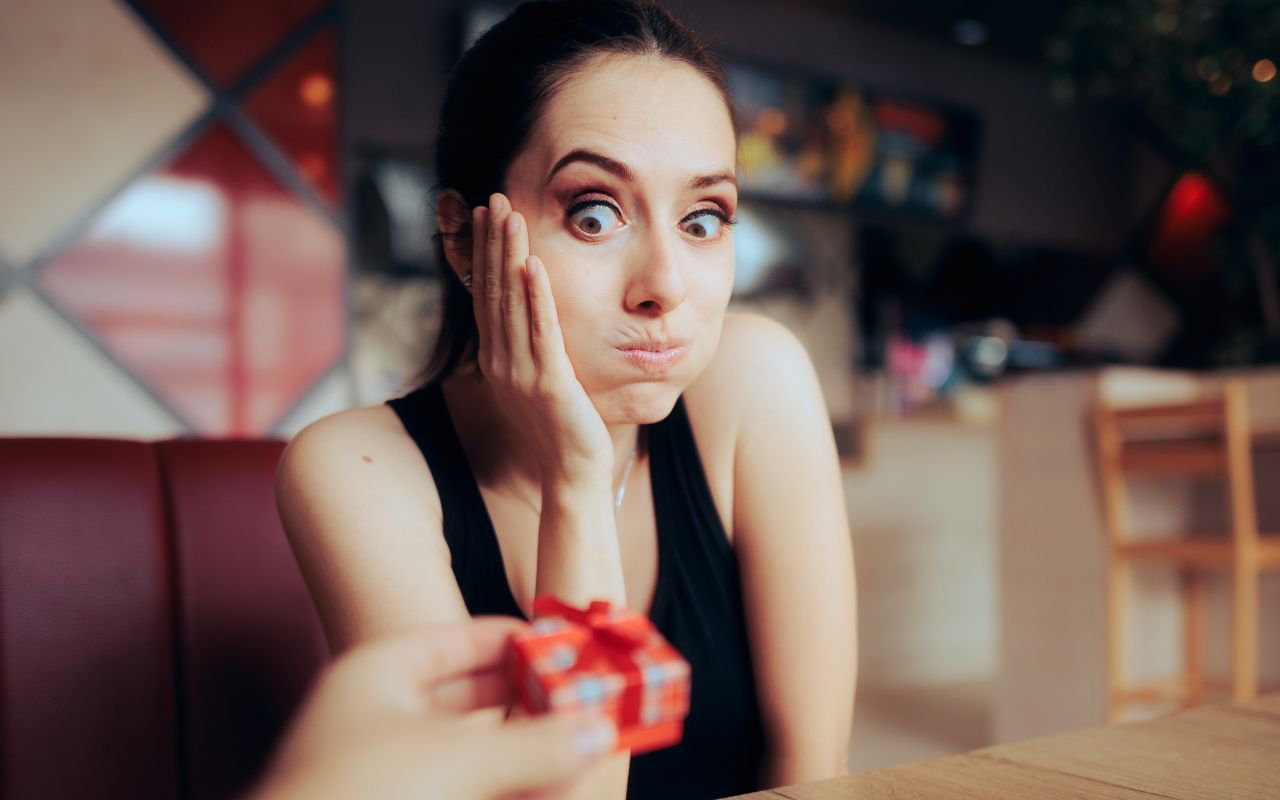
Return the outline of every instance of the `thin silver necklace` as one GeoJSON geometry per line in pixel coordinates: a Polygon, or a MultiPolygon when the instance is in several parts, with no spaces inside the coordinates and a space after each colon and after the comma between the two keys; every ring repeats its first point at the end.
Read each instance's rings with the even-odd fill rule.
{"type": "Polygon", "coordinates": [[[621,483],[616,493],[614,502],[615,518],[620,515],[620,511],[626,492],[629,481],[629,477],[636,460],[636,455],[639,443],[639,435],[637,435],[637,440],[629,457],[622,476],[621,483]]]}
{"type": "MultiPolygon", "coordinates": [[[[620,510],[624,500],[632,471],[636,461],[639,444],[639,435],[625,466],[619,487],[616,491],[614,501],[615,519],[620,515],[620,510]]],[[[540,504],[536,505],[531,501],[522,497],[518,498],[540,517],[541,513],[540,504]]]]}

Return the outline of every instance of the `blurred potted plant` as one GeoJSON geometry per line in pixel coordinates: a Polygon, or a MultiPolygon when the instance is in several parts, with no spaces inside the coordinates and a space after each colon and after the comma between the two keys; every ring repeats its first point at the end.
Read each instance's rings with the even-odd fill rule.
{"type": "Polygon", "coordinates": [[[1280,2],[1269,0],[1081,0],[1070,7],[1047,47],[1053,71],[1052,92],[1060,102],[1095,102],[1119,113],[1179,170],[1196,170],[1210,177],[1233,209],[1233,221],[1220,231],[1218,243],[1227,270],[1222,281],[1226,294],[1255,303],[1256,313],[1220,338],[1215,359],[1220,365],[1280,360],[1280,258],[1280,75],[1280,2]]]}

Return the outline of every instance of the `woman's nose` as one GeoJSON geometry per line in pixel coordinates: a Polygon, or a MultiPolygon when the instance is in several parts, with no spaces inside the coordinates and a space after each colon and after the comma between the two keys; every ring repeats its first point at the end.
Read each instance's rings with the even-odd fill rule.
{"type": "Polygon", "coordinates": [[[643,244],[633,256],[635,260],[631,272],[632,277],[627,291],[626,302],[628,309],[632,310],[665,313],[679,306],[686,298],[686,289],[678,249],[678,243],[668,231],[657,229],[648,233],[643,244]]]}

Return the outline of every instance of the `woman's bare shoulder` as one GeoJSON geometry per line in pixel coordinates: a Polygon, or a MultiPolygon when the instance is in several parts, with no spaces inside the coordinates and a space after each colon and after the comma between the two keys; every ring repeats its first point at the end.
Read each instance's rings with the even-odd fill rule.
{"type": "Polygon", "coordinates": [[[800,355],[807,360],[802,347],[791,332],[777,322],[758,315],[742,313],[729,313],[726,317],[717,351],[708,366],[686,390],[683,396],[691,427],[715,502],[728,536],[733,539],[734,521],[733,517],[736,453],[741,427],[749,422],[753,400],[770,386],[787,379],[788,363],[800,355]]]}
{"type": "Polygon", "coordinates": [[[342,410],[319,419],[304,427],[290,442],[287,451],[300,451],[300,457],[327,457],[345,460],[357,459],[366,464],[380,456],[385,458],[414,461],[422,460],[420,452],[391,407],[383,404],[342,410]]]}
{"type": "Polygon", "coordinates": [[[451,570],[449,549],[444,537],[440,499],[426,461],[390,406],[350,409],[321,419],[304,428],[288,445],[277,475],[276,494],[281,520],[335,653],[353,644],[430,623],[465,618],[467,612],[451,570]]]}
{"type": "Polygon", "coordinates": [[[753,400],[760,391],[797,377],[797,370],[806,372],[812,369],[807,353],[797,337],[781,323],[759,314],[732,312],[726,315],[719,345],[709,365],[685,392],[686,404],[692,421],[706,419],[715,420],[714,424],[707,425],[733,434],[743,422],[753,400]]]}
{"type": "Polygon", "coordinates": [[[306,495],[330,494],[332,499],[376,513],[378,504],[392,498],[399,504],[412,503],[418,511],[432,511],[431,517],[439,518],[439,500],[430,471],[421,452],[392,409],[384,404],[343,410],[312,422],[291,439],[281,462],[278,483],[283,489],[293,486],[306,495]]]}

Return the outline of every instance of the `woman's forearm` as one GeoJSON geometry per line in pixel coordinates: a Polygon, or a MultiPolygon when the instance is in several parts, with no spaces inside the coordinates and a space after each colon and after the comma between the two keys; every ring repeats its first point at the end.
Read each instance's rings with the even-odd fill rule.
{"type": "MultiPolygon", "coordinates": [[[[571,604],[582,606],[594,599],[606,599],[618,605],[625,605],[626,597],[614,514],[608,484],[597,487],[548,487],[544,489],[539,533],[535,596],[552,593],[571,604]]],[[[629,752],[623,752],[597,765],[563,795],[568,800],[624,800],[629,776],[629,752]]]]}
{"type": "Polygon", "coordinates": [[[791,754],[767,753],[761,763],[761,775],[762,787],[773,788],[803,783],[808,783],[848,774],[847,754],[839,753],[814,754],[807,757],[791,754]]]}
{"type": "Polygon", "coordinates": [[[618,605],[625,605],[626,597],[616,525],[608,483],[597,486],[547,486],[543,492],[536,572],[535,595],[553,594],[573,605],[584,605],[592,599],[607,599],[618,605]]]}

